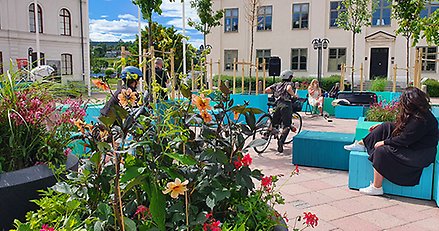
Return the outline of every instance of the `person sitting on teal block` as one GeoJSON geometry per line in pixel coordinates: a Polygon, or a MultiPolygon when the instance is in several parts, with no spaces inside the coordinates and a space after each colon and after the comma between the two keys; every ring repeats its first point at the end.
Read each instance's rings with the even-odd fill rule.
{"type": "Polygon", "coordinates": [[[315,79],[313,79],[310,84],[308,88],[308,102],[313,108],[317,107],[321,115],[323,116],[323,97],[321,89],[319,86],[319,82],[315,79]]]}
{"type": "Polygon", "coordinates": [[[293,102],[298,98],[295,93],[293,89],[293,84],[291,81],[293,77],[293,72],[289,70],[285,70],[280,75],[282,82],[274,84],[265,89],[265,92],[269,94],[273,93],[276,100],[276,104],[275,111],[273,117],[273,126],[278,127],[282,121],[283,127],[280,138],[278,140],[278,151],[282,153],[284,143],[289,133],[290,129],[296,129],[292,125],[293,102]]]}
{"type": "Polygon", "coordinates": [[[374,179],[370,186],[360,189],[360,192],[369,195],[383,195],[382,183],[384,178],[395,184],[403,186],[415,186],[419,183],[423,169],[435,161],[437,151],[438,137],[438,122],[430,110],[429,97],[422,91],[417,88],[409,87],[404,91],[400,97],[400,103],[399,112],[395,123],[387,122],[379,125],[375,125],[370,128],[370,133],[360,141],[357,141],[353,144],[345,146],[345,150],[356,151],[366,151],[369,155],[369,160],[373,163],[374,173],[374,179]]]}

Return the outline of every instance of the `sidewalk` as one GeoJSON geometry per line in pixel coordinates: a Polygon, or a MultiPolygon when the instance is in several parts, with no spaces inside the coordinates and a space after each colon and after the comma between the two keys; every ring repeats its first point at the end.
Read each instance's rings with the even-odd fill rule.
{"type": "MultiPolygon", "coordinates": [[[[301,215],[305,212],[315,213],[319,218],[318,227],[309,230],[433,230],[439,230],[439,209],[434,201],[428,201],[388,195],[377,197],[362,195],[356,190],[349,190],[348,185],[348,172],[308,167],[299,167],[300,173],[289,178],[290,174],[294,169],[292,162],[292,152],[291,145],[286,146],[283,154],[276,153],[276,142],[273,142],[264,154],[260,155],[251,150],[254,167],[262,169],[264,174],[269,175],[282,174],[284,175],[278,183],[278,187],[285,199],[286,204],[276,207],[281,214],[287,211],[291,231],[294,224],[294,217],[301,215]]],[[[333,119],[331,123],[318,116],[303,115],[303,129],[333,132],[355,133],[356,120],[333,119]]],[[[299,221],[297,227],[302,227],[299,221]]],[[[439,103],[439,99],[434,100],[439,103]]]]}

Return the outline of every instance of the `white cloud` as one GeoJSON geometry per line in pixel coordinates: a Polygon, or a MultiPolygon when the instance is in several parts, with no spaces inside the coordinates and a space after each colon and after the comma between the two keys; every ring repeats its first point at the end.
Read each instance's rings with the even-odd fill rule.
{"type": "Polygon", "coordinates": [[[108,15],[101,15],[101,18],[108,18],[108,15]]]}
{"type": "Polygon", "coordinates": [[[125,14],[121,15],[118,15],[119,20],[120,19],[123,19],[131,21],[136,21],[139,19],[135,16],[130,14],[125,14]]]}
{"type": "MultiPolygon", "coordinates": [[[[170,26],[173,26],[179,29],[183,28],[182,4],[178,1],[174,2],[170,2],[170,0],[164,0],[161,6],[162,11],[163,11],[161,16],[158,17],[164,17],[171,18],[166,24],[170,26]]],[[[185,1],[186,27],[187,28],[189,28],[187,24],[187,21],[189,18],[195,21],[199,21],[199,18],[195,9],[191,8],[190,2],[189,1],[185,1]]]]}
{"type": "MultiPolygon", "coordinates": [[[[128,14],[119,15],[117,20],[109,20],[104,18],[102,19],[90,19],[90,37],[92,41],[118,41],[121,39],[125,41],[130,41],[135,40],[135,37],[138,32],[138,23],[137,19],[133,16],[128,14]]],[[[142,22],[142,27],[146,27],[146,23],[142,22]]]]}
{"type": "Polygon", "coordinates": [[[191,44],[196,48],[199,48],[203,43],[204,42],[203,39],[191,39],[187,42],[191,44]]]}

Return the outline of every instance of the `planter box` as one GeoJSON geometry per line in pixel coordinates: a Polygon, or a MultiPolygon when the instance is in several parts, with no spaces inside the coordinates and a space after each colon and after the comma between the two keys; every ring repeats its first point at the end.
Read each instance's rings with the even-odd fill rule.
{"type": "Polygon", "coordinates": [[[365,111],[365,107],[363,106],[349,106],[339,105],[335,107],[335,116],[336,118],[345,119],[357,119],[364,116],[365,111]]]}
{"type": "MultiPolygon", "coordinates": [[[[56,183],[56,179],[54,176],[52,171],[45,165],[39,165],[11,172],[0,174],[0,228],[8,231],[12,227],[14,219],[18,219],[24,221],[25,215],[28,211],[34,210],[38,208],[37,205],[29,201],[39,198],[38,190],[45,189],[52,186],[56,183]]],[[[78,168],[78,158],[74,155],[69,155],[67,159],[66,166],[67,169],[76,171],[78,168]]]]}
{"type": "Polygon", "coordinates": [[[439,208],[439,159],[436,159],[434,170],[433,187],[433,198],[436,202],[436,203],[439,208]]]}
{"type": "Polygon", "coordinates": [[[401,92],[375,92],[374,90],[373,94],[374,92],[377,96],[377,102],[381,102],[385,101],[386,102],[399,101],[399,98],[401,94],[401,92]]]}
{"type": "Polygon", "coordinates": [[[374,125],[383,123],[381,122],[369,121],[365,121],[365,117],[360,117],[358,120],[356,128],[355,139],[356,140],[361,140],[369,134],[369,128],[374,125]]]}
{"type": "Polygon", "coordinates": [[[335,114],[335,108],[336,107],[332,106],[332,101],[333,103],[334,98],[332,98],[326,97],[328,98],[324,98],[324,103],[323,110],[329,114],[330,116],[334,116],[335,114]]]}

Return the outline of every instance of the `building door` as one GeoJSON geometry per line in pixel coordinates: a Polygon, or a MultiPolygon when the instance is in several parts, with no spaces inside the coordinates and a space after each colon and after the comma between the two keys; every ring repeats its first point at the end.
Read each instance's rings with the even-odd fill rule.
{"type": "Polygon", "coordinates": [[[388,62],[389,48],[371,48],[370,70],[370,79],[372,80],[378,77],[386,77],[387,79],[388,73],[388,62]]]}

